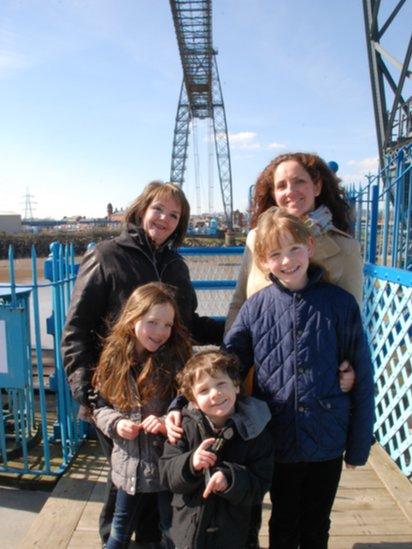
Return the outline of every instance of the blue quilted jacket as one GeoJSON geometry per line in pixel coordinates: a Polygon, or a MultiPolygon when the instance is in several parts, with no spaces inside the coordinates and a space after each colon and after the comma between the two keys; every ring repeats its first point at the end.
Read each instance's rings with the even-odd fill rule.
{"type": "Polygon", "coordinates": [[[269,426],[274,438],[276,460],[282,462],[321,461],[335,458],[345,453],[345,461],[349,464],[362,466],[367,460],[373,438],[374,406],[373,373],[368,346],[363,329],[358,305],[352,295],[337,286],[321,281],[322,269],[312,266],[309,271],[309,284],[301,291],[291,291],[280,285],[273,276],[273,284],[256,293],[244,303],[232,327],[225,337],[223,347],[239,356],[245,376],[250,367],[255,364],[254,393],[267,402],[273,416],[269,426]],[[349,360],[356,372],[356,382],[350,393],[340,391],[338,369],[343,359],[349,360]]]}

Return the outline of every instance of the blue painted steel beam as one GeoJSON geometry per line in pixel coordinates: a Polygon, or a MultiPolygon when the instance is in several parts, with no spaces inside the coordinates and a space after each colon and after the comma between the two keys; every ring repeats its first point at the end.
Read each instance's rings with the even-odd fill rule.
{"type": "Polygon", "coordinates": [[[364,267],[364,274],[381,279],[401,284],[404,286],[411,287],[412,285],[412,272],[401,269],[373,264],[371,263],[366,263],[364,267]]]}

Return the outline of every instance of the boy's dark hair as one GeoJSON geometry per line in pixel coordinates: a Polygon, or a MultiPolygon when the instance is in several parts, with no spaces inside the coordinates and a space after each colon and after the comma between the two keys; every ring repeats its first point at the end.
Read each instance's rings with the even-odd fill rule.
{"type": "Polygon", "coordinates": [[[239,361],[235,355],[223,351],[208,350],[197,353],[188,360],[183,369],[178,375],[177,378],[180,391],[188,401],[194,401],[194,398],[192,389],[194,384],[205,374],[215,377],[219,373],[224,373],[231,379],[236,387],[241,386],[241,377],[239,361]]]}

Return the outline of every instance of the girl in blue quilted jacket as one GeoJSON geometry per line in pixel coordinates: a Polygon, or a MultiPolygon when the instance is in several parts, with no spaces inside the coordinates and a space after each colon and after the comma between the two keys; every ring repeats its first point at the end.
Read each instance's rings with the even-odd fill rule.
{"type": "Polygon", "coordinates": [[[362,325],[359,308],[353,296],[341,288],[327,282],[326,273],[319,267],[309,262],[316,246],[308,228],[297,218],[273,206],[261,215],[257,227],[255,249],[256,259],[273,283],[245,301],[224,342],[224,347],[239,356],[245,376],[250,366],[255,365],[254,394],[268,403],[272,417],[270,428],[275,444],[275,470],[271,490],[272,512],[269,522],[270,549],[327,549],[331,511],[341,474],[343,459],[349,469],[366,463],[373,437],[374,409],[373,373],[368,346],[362,325]],[[344,358],[351,363],[356,373],[356,384],[351,392],[343,393],[339,385],[339,365],[344,358]]]}

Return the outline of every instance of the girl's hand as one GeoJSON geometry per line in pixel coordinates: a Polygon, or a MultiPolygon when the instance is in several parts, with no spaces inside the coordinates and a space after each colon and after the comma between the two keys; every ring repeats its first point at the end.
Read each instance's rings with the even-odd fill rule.
{"type": "Polygon", "coordinates": [[[192,459],[192,466],[195,471],[200,471],[212,467],[216,463],[217,457],[215,453],[205,450],[215,442],[215,438],[210,438],[202,441],[202,442],[197,449],[193,454],[192,459]]]}
{"type": "Polygon", "coordinates": [[[116,431],[118,435],[122,438],[129,440],[133,440],[139,433],[141,429],[141,425],[138,424],[128,419],[120,419],[116,426],[116,431]]]}
{"type": "Polygon", "coordinates": [[[141,428],[147,433],[154,434],[162,434],[166,437],[166,428],[163,420],[157,416],[153,415],[149,415],[149,416],[145,418],[141,424],[141,428]]]}
{"type": "Polygon", "coordinates": [[[344,360],[339,367],[339,382],[341,391],[345,392],[349,392],[353,388],[355,381],[356,376],[354,370],[348,361],[344,360]]]}
{"type": "Polygon", "coordinates": [[[180,411],[176,410],[173,410],[168,413],[166,417],[165,424],[167,432],[167,438],[171,444],[176,444],[182,437],[184,432],[181,426],[182,419],[182,415],[180,411]]]}
{"type": "Polygon", "coordinates": [[[203,498],[207,498],[211,493],[221,492],[225,491],[228,487],[228,483],[226,478],[222,471],[216,471],[211,477],[203,493],[203,498]]]}

